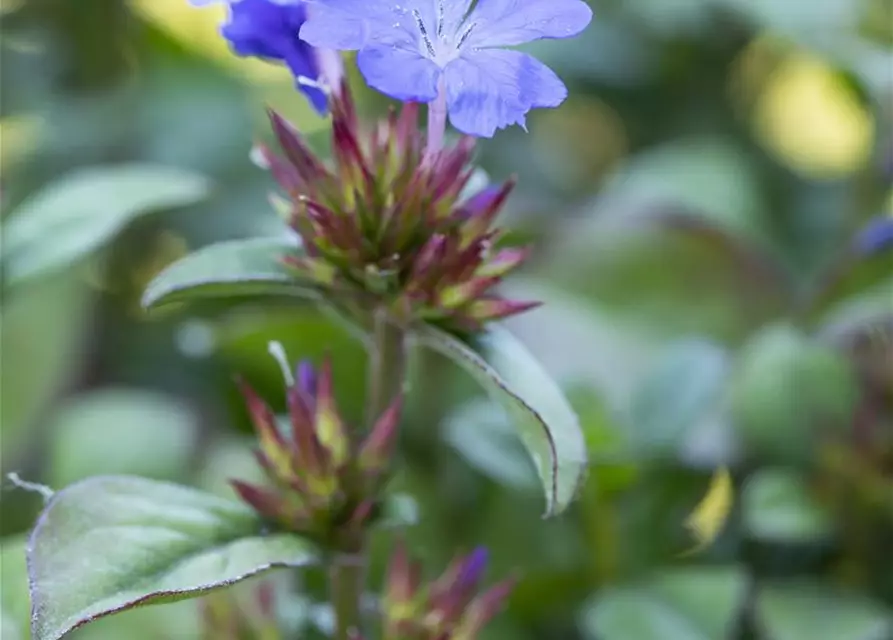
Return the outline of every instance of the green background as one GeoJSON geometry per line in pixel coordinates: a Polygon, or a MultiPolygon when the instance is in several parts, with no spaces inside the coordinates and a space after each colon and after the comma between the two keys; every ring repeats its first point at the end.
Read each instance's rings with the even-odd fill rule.
{"type": "MultiPolygon", "coordinates": [[[[560,109],[531,113],[527,132],[515,128],[479,142],[479,161],[493,179],[519,176],[503,222],[537,250],[505,291],[547,302],[545,307],[508,323],[566,389],[581,417],[593,466],[577,503],[559,519],[546,520],[534,470],[500,414],[453,364],[432,356],[415,359],[396,487],[416,495],[422,520],[407,536],[433,574],[455,553],[483,543],[492,549],[492,580],[515,570],[524,577],[503,614],[483,634],[486,640],[883,640],[890,637],[893,590],[893,253],[859,256],[852,238],[873,216],[892,215],[893,2],[879,0],[600,0],[592,25],[577,39],[526,46],[568,83],[570,97],[560,109]],[[735,488],[731,514],[715,541],[697,554],[682,555],[697,542],[684,524],[723,465],[731,468],[735,488]]],[[[215,31],[221,9],[193,10],[182,0],[3,0],[0,119],[3,224],[29,214],[28,199],[73,169],[141,162],[188,169],[211,178],[210,197],[104,226],[89,195],[48,219],[26,252],[43,266],[26,278],[11,278],[5,232],[2,303],[2,470],[57,489],[89,475],[127,473],[194,484],[229,496],[226,477],[251,477],[250,426],[231,379],[242,373],[281,409],[281,378],[265,345],[280,339],[292,358],[334,357],[340,405],[353,420],[360,416],[366,362],[360,346],[312,309],[289,306],[209,305],[150,319],[138,308],[142,288],[159,269],[185,252],[220,240],[278,233],[280,223],[266,199],[273,181],[248,161],[252,140],[270,138],[263,121],[264,102],[282,111],[310,133],[326,128],[294,91],[285,70],[233,57],[215,31]]],[[[1,507],[3,638],[26,637],[27,599],[21,541],[41,506],[40,496],[4,484],[1,507]]],[[[78,638],[197,638],[196,606],[190,602],[133,612],[72,634],[78,638]]],[[[323,576],[307,571],[302,597],[283,607],[292,625],[325,623],[323,576]]],[[[381,116],[388,102],[354,79],[364,117],[381,116]]],[[[377,584],[392,542],[384,532],[375,543],[373,578],[377,584]]]]}

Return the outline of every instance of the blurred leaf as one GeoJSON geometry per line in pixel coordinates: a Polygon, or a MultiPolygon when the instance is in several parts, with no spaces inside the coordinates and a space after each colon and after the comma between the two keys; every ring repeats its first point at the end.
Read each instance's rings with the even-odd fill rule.
{"type": "Polygon", "coordinates": [[[196,597],[275,567],[298,567],[313,563],[317,558],[309,544],[292,535],[262,536],[262,523],[244,506],[187,487],[123,476],[90,478],[57,493],[47,506],[30,538],[28,556],[33,611],[32,630],[35,640],[57,640],[70,630],[105,615],[143,605],[196,597]]]}
{"type": "Polygon", "coordinates": [[[724,390],[729,368],[728,358],[724,349],[718,345],[704,340],[688,339],[675,342],[666,348],[634,393],[631,402],[630,413],[633,455],[666,455],[679,446],[686,433],[702,419],[709,410],[715,407],[724,390]]]}
{"type": "Polygon", "coordinates": [[[826,538],[833,534],[833,522],[829,514],[816,502],[803,478],[794,471],[786,469],[762,469],[746,481],[742,493],[742,519],[745,530],[753,537],[771,542],[792,543],[802,543],[826,538]]]}
{"type": "Polygon", "coordinates": [[[0,353],[0,433],[2,437],[2,461],[5,466],[18,455],[33,422],[49,405],[56,394],[79,364],[79,351],[87,326],[88,296],[84,286],[71,277],[43,279],[13,293],[5,292],[0,313],[0,353]]]}
{"type": "Polygon", "coordinates": [[[859,332],[874,324],[881,324],[887,319],[893,316],[893,277],[887,281],[872,287],[866,287],[856,294],[847,298],[821,316],[821,320],[816,329],[819,337],[833,342],[859,332]]]}
{"type": "Polygon", "coordinates": [[[862,257],[850,256],[834,265],[830,271],[824,275],[806,311],[808,319],[812,322],[823,322],[830,314],[839,313],[840,309],[852,300],[862,297],[870,290],[876,290],[887,296],[888,309],[893,290],[893,251],[884,251],[874,255],[862,257]]]}
{"type": "Polygon", "coordinates": [[[481,473],[499,483],[516,488],[528,488],[537,486],[536,473],[505,412],[500,406],[488,401],[473,401],[461,407],[446,419],[443,438],[473,467],[481,473]]]}
{"type": "Polygon", "coordinates": [[[733,567],[664,570],[639,586],[622,588],[609,588],[596,597],[585,613],[582,623],[585,637],[594,640],[716,640],[729,637],[744,601],[747,579],[740,569],[733,567]]]}
{"type": "Polygon", "coordinates": [[[283,258],[298,251],[300,246],[286,238],[254,238],[222,242],[205,247],[174,263],[160,273],[148,286],[141,302],[146,309],[156,309],[171,303],[211,297],[225,298],[254,295],[275,295],[296,296],[302,298],[316,298],[317,294],[310,288],[300,284],[282,262],[283,258]]]}
{"type": "Polygon", "coordinates": [[[197,417],[189,408],[169,397],[152,392],[134,389],[108,388],[77,397],[63,405],[52,419],[53,438],[50,442],[50,484],[55,487],[63,487],[91,476],[125,473],[160,480],[180,479],[188,467],[196,437],[197,417]]]}
{"type": "Polygon", "coordinates": [[[780,3],[770,0],[711,0],[714,4],[731,8],[752,20],[757,26],[777,32],[784,32],[790,35],[813,36],[816,32],[824,30],[838,30],[845,25],[852,27],[858,18],[857,13],[860,4],[847,0],[825,0],[819,5],[799,1],[780,3]]]}
{"type": "Polygon", "coordinates": [[[503,329],[494,327],[476,337],[476,350],[438,329],[425,325],[417,328],[415,335],[421,343],[445,355],[462,367],[506,410],[537,467],[546,495],[546,515],[554,515],[563,511],[573,500],[586,472],[587,460],[585,444],[577,417],[557,385],[517,339],[503,329]]]}
{"type": "Polygon", "coordinates": [[[761,331],[745,346],[734,376],[732,404],[733,417],[740,436],[752,454],[798,460],[806,459],[825,435],[838,435],[850,428],[858,396],[857,382],[850,366],[842,355],[809,339],[790,326],[774,324],[761,331]]]}
{"type": "Polygon", "coordinates": [[[375,523],[375,527],[383,529],[401,529],[412,526],[418,523],[419,519],[419,505],[413,497],[407,494],[398,493],[396,494],[389,494],[385,496],[381,512],[379,518],[375,523]]]}
{"type": "Polygon", "coordinates": [[[267,479],[253,452],[256,441],[254,437],[227,437],[219,438],[204,449],[203,465],[197,475],[196,483],[198,487],[215,495],[233,500],[240,500],[229,481],[235,479],[262,485],[267,479]]]}
{"type": "Polygon", "coordinates": [[[64,268],[97,249],[114,237],[135,217],[160,210],[189,205],[199,201],[209,194],[210,185],[204,177],[178,168],[148,165],[120,165],[112,167],[97,167],[79,170],[56,181],[23,203],[4,225],[3,260],[9,282],[15,283],[51,270],[64,268]]]}
{"type": "Polygon", "coordinates": [[[816,583],[790,583],[762,587],[757,594],[755,605],[756,620],[768,640],[887,640],[893,633],[893,611],[886,609],[880,604],[858,595],[839,592],[816,583]]]}
{"type": "Polygon", "coordinates": [[[759,224],[764,206],[751,162],[739,147],[730,140],[709,138],[695,138],[677,141],[636,155],[606,186],[595,207],[594,215],[628,218],[631,212],[643,216],[649,216],[661,209],[681,210],[741,239],[759,243],[767,240],[759,224]]]}
{"type": "Polygon", "coordinates": [[[17,638],[26,638],[30,617],[30,603],[28,595],[28,577],[25,552],[27,541],[26,536],[16,536],[3,539],[0,544],[0,610],[3,620],[3,625],[0,637],[6,640],[8,632],[13,640],[17,638]]]}
{"type": "Polygon", "coordinates": [[[723,341],[738,341],[762,324],[778,316],[789,302],[787,277],[769,255],[709,220],[667,209],[649,211],[647,217],[637,219],[627,209],[617,212],[630,214],[622,220],[601,216],[589,218],[584,224],[574,225],[549,255],[549,268],[558,285],[589,298],[603,310],[615,314],[614,320],[634,321],[633,328],[671,337],[681,334],[694,334],[723,341]]]}

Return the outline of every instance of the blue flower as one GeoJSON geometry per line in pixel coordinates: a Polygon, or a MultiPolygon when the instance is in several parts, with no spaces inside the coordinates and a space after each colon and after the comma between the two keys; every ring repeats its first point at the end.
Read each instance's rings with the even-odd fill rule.
{"type": "Polygon", "coordinates": [[[299,38],[299,32],[306,19],[306,8],[303,0],[190,0],[194,6],[203,6],[221,1],[227,1],[229,8],[229,18],[220,31],[229,42],[233,50],[240,56],[253,57],[285,63],[297,80],[297,85],[318,112],[325,113],[327,109],[327,98],[323,91],[301,80],[317,81],[319,77],[319,65],[314,48],[299,38]]]}
{"type": "Polygon", "coordinates": [[[301,30],[301,37],[313,46],[341,50],[358,50],[357,64],[370,86],[401,101],[431,102],[444,90],[451,124],[469,135],[489,137],[498,129],[515,124],[524,126],[526,112],[535,107],[556,107],[566,98],[567,90],[561,80],[548,67],[527,54],[502,48],[545,38],[568,38],[580,33],[593,17],[590,8],[580,0],[479,0],[471,10],[473,0],[308,0],[310,15],[301,30]]]}

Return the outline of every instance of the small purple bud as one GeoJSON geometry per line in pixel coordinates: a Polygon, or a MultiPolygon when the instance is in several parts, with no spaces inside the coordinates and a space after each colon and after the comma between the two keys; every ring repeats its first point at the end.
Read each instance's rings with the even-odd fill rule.
{"type": "Polygon", "coordinates": [[[893,248],[893,216],[885,216],[869,222],[856,236],[855,245],[856,251],[863,256],[868,256],[893,248]]]}
{"type": "Polygon", "coordinates": [[[303,360],[298,365],[296,372],[297,383],[302,392],[309,398],[316,398],[317,392],[317,375],[312,363],[307,360],[303,360]]]}
{"type": "Polygon", "coordinates": [[[457,579],[455,588],[463,592],[473,590],[476,586],[487,566],[489,554],[485,547],[478,547],[469,555],[464,564],[457,579]]]}

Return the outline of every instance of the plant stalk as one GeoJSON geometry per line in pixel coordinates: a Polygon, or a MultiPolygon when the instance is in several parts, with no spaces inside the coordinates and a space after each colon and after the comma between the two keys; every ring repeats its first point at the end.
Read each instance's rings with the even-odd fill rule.
{"type": "MultiPolygon", "coordinates": [[[[366,430],[369,431],[402,390],[406,365],[406,342],[404,329],[391,320],[385,309],[378,309],[374,315],[373,340],[370,355],[367,383],[366,414],[366,430]]],[[[366,570],[366,533],[361,531],[342,542],[340,552],[333,556],[329,572],[330,592],[334,610],[336,631],[335,640],[354,640],[359,637],[362,629],[362,600],[365,588],[366,570]]]]}
{"type": "Polygon", "coordinates": [[[443,146],[447,117],[447,99],[445,83],[441,76],[438,86],[438,94],[436,98],[428,104],[428,119],[427,142],[425,156],[429,160],[438,154],[443,146]]]}

